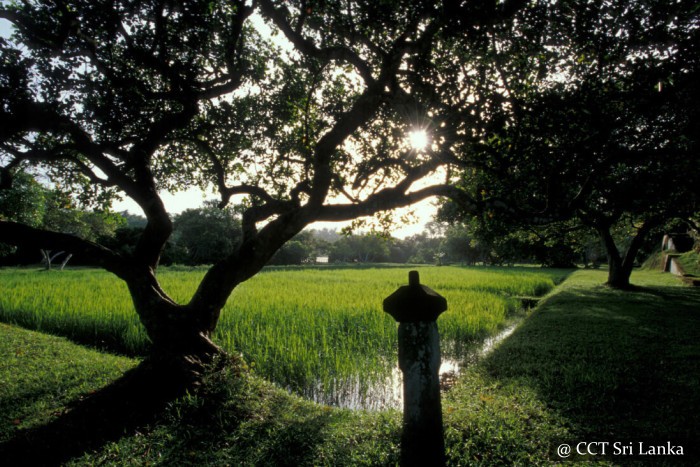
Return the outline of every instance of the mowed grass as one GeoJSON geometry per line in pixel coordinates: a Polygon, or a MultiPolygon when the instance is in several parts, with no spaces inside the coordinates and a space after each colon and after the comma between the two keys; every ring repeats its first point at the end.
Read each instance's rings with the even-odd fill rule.
{"type": "MultiPolygon", "coordinates": [[[[684,457],[669,456],[637,458],[653,465],[700,465],[700,451],[697,447],[697,434],[700,430],[700,288],[686,286],[676,277],[668,273],[634,270],[631,280],[636,287],[633,291],[619,291],[601,285],[605,278],[605,271],[576,271],[500,346],[482,362],[481,366],[494,384],[517,391],[533,391],[552,411],[562,416],[575,435],[561,440],[566,442],[597,441],[619,442],[626,446],[632,443],[637,454],[639,441],[649,445],[680,445],[684,447],[684,457]]],[[[606,461],[629,462],[631,458],[607,456],[606,461]]],[[[596,460],[593,456],[573,456],[580,460],[596,460]]]]}
{"type": "MultiPolygon", "coordinates": [[[[348,382],[355,385],[359,376],[369,384],[388,375],[396,360],[396,322],[382,310],[382,300],[407,281],[409,268],[297,268],[266,270],[236,288],[222,313],[215,340],[229,352],[240,352],[261,375],[283,386],[302,392],[310,387],[323,392],[348,382]]],[[[142,355],[147,351],[148,339],[131,303],[125,284],[105,271],[83,269],[48,272],[28,269],[18,270],[0,270],[0,320],[32,329],[68,337],[75,341],[131,355],[142,355]]],[[[420,267],[421,281],[447,298],[449,310],[438,319],[446,356],[457,356],[464,346],[497,332],[520,305],[515,296],[535,296],[544,294],[565,277],[568,271],[533,268],[488,268],[420,267]]],[[[202,269],[163,269],[158,274],[164,289],[178,302],[186,304],[206,271],[202,269]]]]}
{"type": "Polygon", "coordinates": [[[96,390],[109,383],[137,364],[133,359],[101,353],[71,343],[62,338],[40,334],[0,323],[0,443],[10,438],[19,430],[43,425],[64,413],[67,403],[96,390]]]}

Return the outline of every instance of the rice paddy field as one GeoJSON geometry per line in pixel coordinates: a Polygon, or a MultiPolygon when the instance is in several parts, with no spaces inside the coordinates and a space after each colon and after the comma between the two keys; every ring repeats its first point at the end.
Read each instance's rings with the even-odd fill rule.
{"type": "MultiPolygon", "coordinates": [[[[357,397],[391,377],[396,364],[397,342],[396,323],[382,308],[382,300],[407,281],[409,268],[397,267],[374,268],[305,268],[265,270],[235,289],[223,312],[214,340],[229,352],[241,353],[256,372],[281,386],[310,397],[333,403],[352,394],[357,397]]],[[[0,321],[70,338],[78,342],[129,355],[142,355],[148,350],[148,339],[135,313],[125,284],[107,272],[88,269],[45,271],[29,269],[2,269],[0,273],[0,321]]],[[[492,268],[420,267],[421,282],[447,298],[448,309],[438,320],[444,357],[458,361],[477,343],[501,330],[520,309],[521,297],[542,296],[567,276],[568,271],[533,268],[492,268]]],[[[204,269],[163,268],[158,275],[163,287],[177,302],[187,303],[205,273],[204,269]]]]}

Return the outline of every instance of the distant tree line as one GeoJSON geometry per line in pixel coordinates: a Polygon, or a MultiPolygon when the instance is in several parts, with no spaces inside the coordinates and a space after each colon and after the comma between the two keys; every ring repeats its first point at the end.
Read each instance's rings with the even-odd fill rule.
{"type": "MultiPolygon", "coordinates": [[[[571,267],[578,265],[597,267],[606,261],[605,249],[597,235],[574,225],[513,230],[494,222],[449,223],[439,218],[427,225],[424,232],[403,238],[373,233],[356,233],[344,234],[328,229],[307,229],[294,236],[269,260],[268,265],[301,265],[322,262],[338,264],[387,263],[489,265],[524,263],[555,267],[571,267]]],[[[198,208],[186,210],[174,217],[174,233],[164,252],[163,263],[192,265],[211,264],[220,256],[234,250],[241,237],[229,234],[240,230],[239,208],[219,209],[213,202],[198,208]]],[[[142,217],[124,214],[127,218],[128,226],[117,229],[111,249],[133,248],[144,221],[142,217]]],[[[616,233],[619,242],[624,243],[626,233],[622,230],[616,233]]],[[[651,252],[657,243],[653,238],[645,251],[651,252]]]]}
{"type": "MultiPolygon", "coordinates": [[[[78,201],[59,186],[48,188],[39,183],[32,175],[19,171],[15,176],[15,182],[12,188],[0,191],[0,220],[6,219],[55,232],[76,235],[93,242],[114,237],[117,231],[128,224],[128,219],[116,213],[112,213],[105,209],[81,210],[78,201]]],[[[50,249],[37,247],[14,247],[0,243],[0,265],[30,264],[41,261],[48,270],[55,261],[62,269],[74,255],[59,248],[50,249]]],[[[73,258],[74,262],[80,258],[73,258]]]]}
{"type": "MultiPolygon", "coordinates": [[[[301,265],[321,262],[336,263],[388,263],[489,265],[534,264],[551,267],[597,267],[606,262],[606,250],[597,233],[574,222],[537,227],[530,226],[517,229],[497,218],[476,218],[449,223],[455,217],[446,204],[435,221],[428,224],[425,231],[402,239],[374,233],[342,234],[330,229],[308,229],[299,233],[278,250],[267,264],[274,265],[301,265]]],[[[28,174],[21,174],[12,189],[0,192],[0,217],[17,220],[59,232],[75,234],[97,241],[113,250],[127,255],[133,252],[146,225],[145,217],[127,212],[115,213],[97,210],[80,210],[73,199],[58,188],[47,189],[28,174]]],[[[186,210],[173,217],[174,232],[163,253],[162,264],[202,265],[215,263],[217,259],[234,251],[241,239],[241,207],[231,206],[221,209],[213,202],[205,202],[201,207],[186,210]]],[[[72,264],[82,264],[80,256],[72,258],[63,251],[34,248],[19,249],[0,244],[0,265],[43,263],[48,269],[53,262],[62,266],[70,259],[72,264]]],[[[687,231],[687,226],[676,223],[660,227],[639,250],[638,263],[656,249],[663,233],[687,231]]],[[[623,247],[634,238],[632,226],[622,225],[613,232],[617,243],[623,247]]]]}

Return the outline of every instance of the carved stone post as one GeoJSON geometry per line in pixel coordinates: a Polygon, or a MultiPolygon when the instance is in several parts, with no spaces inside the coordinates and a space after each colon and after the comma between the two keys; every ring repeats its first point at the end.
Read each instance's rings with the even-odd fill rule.
{"type": "Polygon", "coordinates": [[[384,311],[390,314],[398,323],[399,366],[403,374],[403,396],[404,402],[403,429],[401,441],[401,466],[445,466],[445,452],[439,382],[440,354],[438,329],[436,321],[439,314],[447,309],[446,299],[431,289],[420,284],[418,271],[410,271],[409,276],[409,285],[401,287],[383,301],[384,311]]]}

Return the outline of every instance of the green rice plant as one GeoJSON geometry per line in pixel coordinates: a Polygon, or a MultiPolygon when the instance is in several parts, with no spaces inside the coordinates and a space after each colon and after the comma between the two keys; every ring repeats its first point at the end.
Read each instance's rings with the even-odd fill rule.
{"type": "Polygon", "coordinates": [[[0,320],[27,328],[67,337],[79,342],[127,354],[141,354],[145,352],[148,344],[147,336],[134,310],[125,283],[105,271],[94,270],[39,271],[26,269],[18,270],[6,269],[0,271],[0,320]]]}
{"type": "MultiPolygon", "coordinates": [[[[409,268],[318,268],[265,270],[235,289],[223,311],[214,338],[228,352],[239,352],[264,376],[284,387],[303,393],[337,391],[340,386],[357,385],[365,389],[386,379],[396,365],[397,325],[382,309],[382,300],[407,281],[409,268]]],[[[46,332],[66,336],[74,340],[132,355],[146,353],[149,339],[135,314],[125,284],[104,271],[82,269],[52,272],[0,269],[0,320],[46,332]]],[[[513,297],[541,295],[551,289],[567,272],[522,268],[421,267],[421,281],[447,298],[449,308],[438,320],[444,352],[448,358],[458,359],[467,345],[499,331],[519,305],[513,297]]],[[[206,270],[163,269],[158,274],[163,287],[177,302],[187,303],[206,270]]]]}

